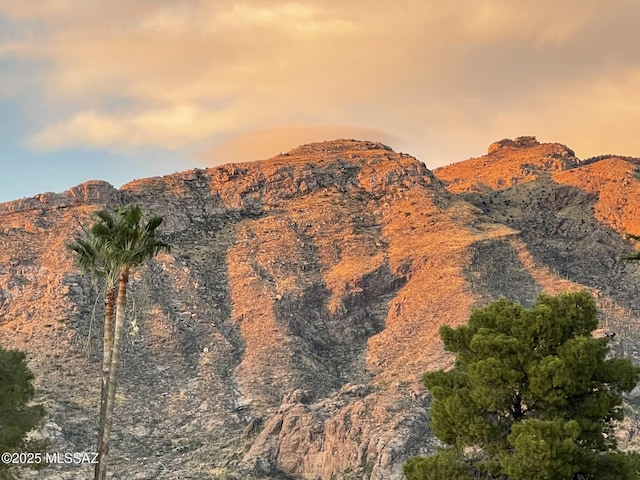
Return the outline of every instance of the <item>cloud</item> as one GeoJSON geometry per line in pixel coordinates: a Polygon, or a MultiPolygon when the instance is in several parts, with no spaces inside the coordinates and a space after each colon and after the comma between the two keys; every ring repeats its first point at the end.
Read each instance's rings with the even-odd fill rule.
{"type": "Polygon", "coordinates": [[[551,128],[546,127],[546,135],[557,135],[568,143],[577,145],[576,152],[584,157],[599,154],[611,153],[640,156],[640,144],[638,140],[638,127],[640,119],[640,91],[637,87],[640,83],[640,66],[616,69],[613,75],[603,72],[588,81],[581,82],[563,94],[549,98],[544,106],[551,121],[551,128]]]}
{"type": "Polygon", "coordinates": [[[462,30],[470,37],[482,42],[523,41],[529,41],[536,45],[561,45],[567,42],[593,18],[597,9],[594,2],[584,2],[578,9],[576,2],[558,2],[551,0],[542,0],[535,2],[515,2],[507,0],[495,0],[484,2],[475,2],[468,13],[464,17],[462,24],[462,30]]]}
{"type": "Polygon", "coordinates": [[[74,116],[71,120],[47,127],[29,139],[30,145],[39,150],[55,150],[76,147],[112,147],[125,150],[150,146],[174,150],[184,149],[216,134],[230,131],[233,127],[232,121],[226,115],[203,110],[196,106],[182,105],[174,108],[148,111],[128,116],[115,116],[105,115],[98,112],[84,112],[74,116]]]}
{"type": "Polygon", "coordinates": [[[271,149],[269,142],[257,140],[261,132],[300,131],[286,138],[308,138],[301,131],[334,133],[325,125],[356,125],[403,139],[403,149],[429,162],[442,163],[481,153],[491,141],[513,134],[533,134],[568,143],[578,151],[596,148],[617,149],[607,139],[619,138],[629,154],[640,154],[640,141],[617,135],[627,124],[640,124],[640,115],[623,100],[637,98],[631,80],[640,63],[634,37],[639,27],[640,5],[635,0],[587,1],[524,0],[516,3],[505,0],[442,2],[434,0],[332,1],[183,1],[158,0],[153,2],[56,0],[0,0],[0,14],[8,27],[0,38],[0,58],[15,68],[0,71],[0,93],[27,96],[33,128],[28,144],[40,150],[87,148],[119,150],[149,147],[189,152],[238,151],[232,140],[246,138],[271,149]]]}
{"type": "Polygon", "coordinates": [[[66,11],[72,6],[72,0],[31,0],[27,2],[8,0],[0,0],[0,12],[9,17],[15,19],[25,19],[40,18],[66,11]]]}
{"type": "Polygon", "coordinates": [[[318,6],[310,5],[306,3],[295,3],[291,2],[267,7],[244,4],[236,4],[221,16],[222,22],[234,27],[246,29],[269,27],[279,30],[290,31],[298,35],[307,36],[313,36],[331,34],[341,34],[348,33],[357,28],[355,23],[328,13],[318,6]]]}

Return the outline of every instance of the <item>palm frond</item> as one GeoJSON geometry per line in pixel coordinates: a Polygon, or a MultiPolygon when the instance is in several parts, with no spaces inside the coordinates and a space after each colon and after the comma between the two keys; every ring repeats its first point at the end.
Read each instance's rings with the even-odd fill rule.
{"type": "Polygon", "coordinates": [[[118,216],[125,220],[126,223],[129,227],[137,229],[138,226],[143,216],[143,212],[137,204],[129,204],[120,208],[118,212],[118,216]]]}
{"type": "Polygon", "coordinates": [[[162,224],[163,220],[163,218],[158,216],[153,216],[147,223],[145,227],[146,232],[149,233],[155,232],[156,229],[162,224]]]}
{"type": "Polygon", "coordinates": [[[76,238],[74,242],[70,243],[68,248],[75,253],[76,264],[82,271],[91,273],[95,278],[104,279],[110,286],[117,283],[119,271],[124,264],[132,269],[161,252],[170,252],[170,245],[156,238],[156,231],[163,221],[162,217],[153,216],[143,223],[143,213],[139,206],[131,203],[117,209],[114,216],[105,209],[95,213],[97,221],[88,228],[84,228],[84,236],[76,238]]]}
{"type": "Polygon", "coordinates": [[[115,225],[115,222],[113,216],[109,211],[105,210],[101,210],[97,212],[96,211],[95,215],[99,220],[100,221],[109,228],[113,229],[115,225]]]}
{"type": "Polygon", "coordinates": [[[91,271],[97,260],[97,254],[94,248],[90,242],[81,238],[76,238],[75,242],[70,242],[66,244],[67,249],[76,254],[75,255],[74,260],[79,269],[85,272],[91,271]]]}

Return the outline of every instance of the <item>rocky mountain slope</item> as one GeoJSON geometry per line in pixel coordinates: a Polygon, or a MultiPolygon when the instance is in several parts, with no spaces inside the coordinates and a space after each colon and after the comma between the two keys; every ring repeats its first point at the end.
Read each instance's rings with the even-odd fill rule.
{"type": "MultiPolygon", "coordinates": [[[[94,450],[100,378],[102,305],[90,279],[79,274],[64,246],[97,209],[132,202],[166,219],[161,232],[174,249],[140,270],[132,278],[127,331],[112,446],[114,478],[139,479],[399,479],[405,458],[432,450],[436,444],[429,432],[429,397],[420,384],[421,372],[450,364],[437,335],[439,325],[464,323],[472,307],[505,296],[528,305],[540,293],[587,288],[596,296],[602,313],[602,329],[616,332],[615,354],[639,357],[640,273],[637,265],[618,262],[620,255],[634,250],[624,232],[639,234],[640,184],[637,159],[609,156],[581,161],[564,145],[538,143],[532,136],[493,143],[487,155],[431,171],[414,158],[377,143],[346,140],[306,145],[269,160],[184,172],[132,182],[117,190],[102,181],[87,182],[61,194],[46,194],[0,205],[0,343],[26,351],[37,378],[39,397],[51,414],[43,432],[61,453],[94,450]]],[[[91,466],[57,465],[38,473],[38,478],[89,479],[91,466]]],[[[624,446],[636,448],[636,426],[630,419],[619,431],[624,446]]],[[[635,398],[629,399],[629,413],[636,411],[635,398]]]]}

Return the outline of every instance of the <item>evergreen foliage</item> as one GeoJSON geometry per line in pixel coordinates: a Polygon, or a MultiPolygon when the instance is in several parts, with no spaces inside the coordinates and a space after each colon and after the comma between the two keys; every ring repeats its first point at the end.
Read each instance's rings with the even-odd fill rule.
{"type": "MultiPolygon", "coordinates": [[[[5,350],[0,345],[0,453],[30,453],[41,452],[47,447],[47,442],[27,439],[26,434],[42,425],[46,413],[42,405],[35,405],[31,403],[36,393],[32,383],[34,376],[26,364],[26,357],[24,353],[16,350],[5,350]]],[[[16,469],[12,464],[2,461],[0,465],[0,480],[15,478],[16,469]]],[[[44,466],[33,464],[33,467],[44,466]]]]}
{"type": "Polygon", "coordinates": [[[638,380],[640,370],[627,359],[609,358],[608,338],[594,338],[591,334],[597,327],[597,313],[594,301],[586,291],[552,296],[544,295],[529,309],[504,299],[473,311],[467,324],[455,329],[445,325],[439,330],[446,349],[456,355],[455,367],[449,371],[426,372],[422,380],[434,399],[431,409],[431,429],[447,447],[430,458],[413,457],[405,465],[404,470],[408,480],[490,479],[537,480],[634,478],[639,464],[637,455],[617,453],[613,426],[623,418],[622,393],[632,391],[638,380]]]}

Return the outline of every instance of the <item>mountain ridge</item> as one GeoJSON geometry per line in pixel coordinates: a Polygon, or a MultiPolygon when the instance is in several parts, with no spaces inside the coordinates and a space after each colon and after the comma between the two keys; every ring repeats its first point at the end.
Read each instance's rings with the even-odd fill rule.
{"type": "MultiPolygon", "coordinates": [[[[633,250],[623,235],[636,227],[636,162],[618,157],[583,163],[563,144],[540,144],[533,136],[495,142],[486,156],[431,171],[421,161],[379,143],[345,140],[309,144],[264,161],[230,164],[134,181],[116,189],[105,182],[91,181],[63,192],[0,204],[0,338],[4,345],[25,350],[37,377],[39,393],[52,415],[46,430],[57,449],[89,450],[94,440],[99,385],[100,331],[100,308],[96,290],[75,269],[63,246],[98,209],[131,202],[165,218],[162,233],[174,247],[132,276],[122,384],[113,443],[117,474],[129,478],[344,478],[399,479],[405,458],[433,450],[436,444],[428,429],[429,396],[420,383],[421,372],[450,364],[438,337],[439,324],[461,325],[473,307],[504,296],[529,305],[538,294],[585,288],[595,294],[602,314],[602,328],[618,330],[617,348],[637,359],[640,278],[636,265],[617,262],[620,255],[633,250]],[[500,168],[508,173],[502,184],[497,183],[500,168]]],[[[60,467],[39,478],[86,478],[86,471],[60,467]]],[[[621,430],[625,446],[635,449],[633,424],[621,430]]]]}

